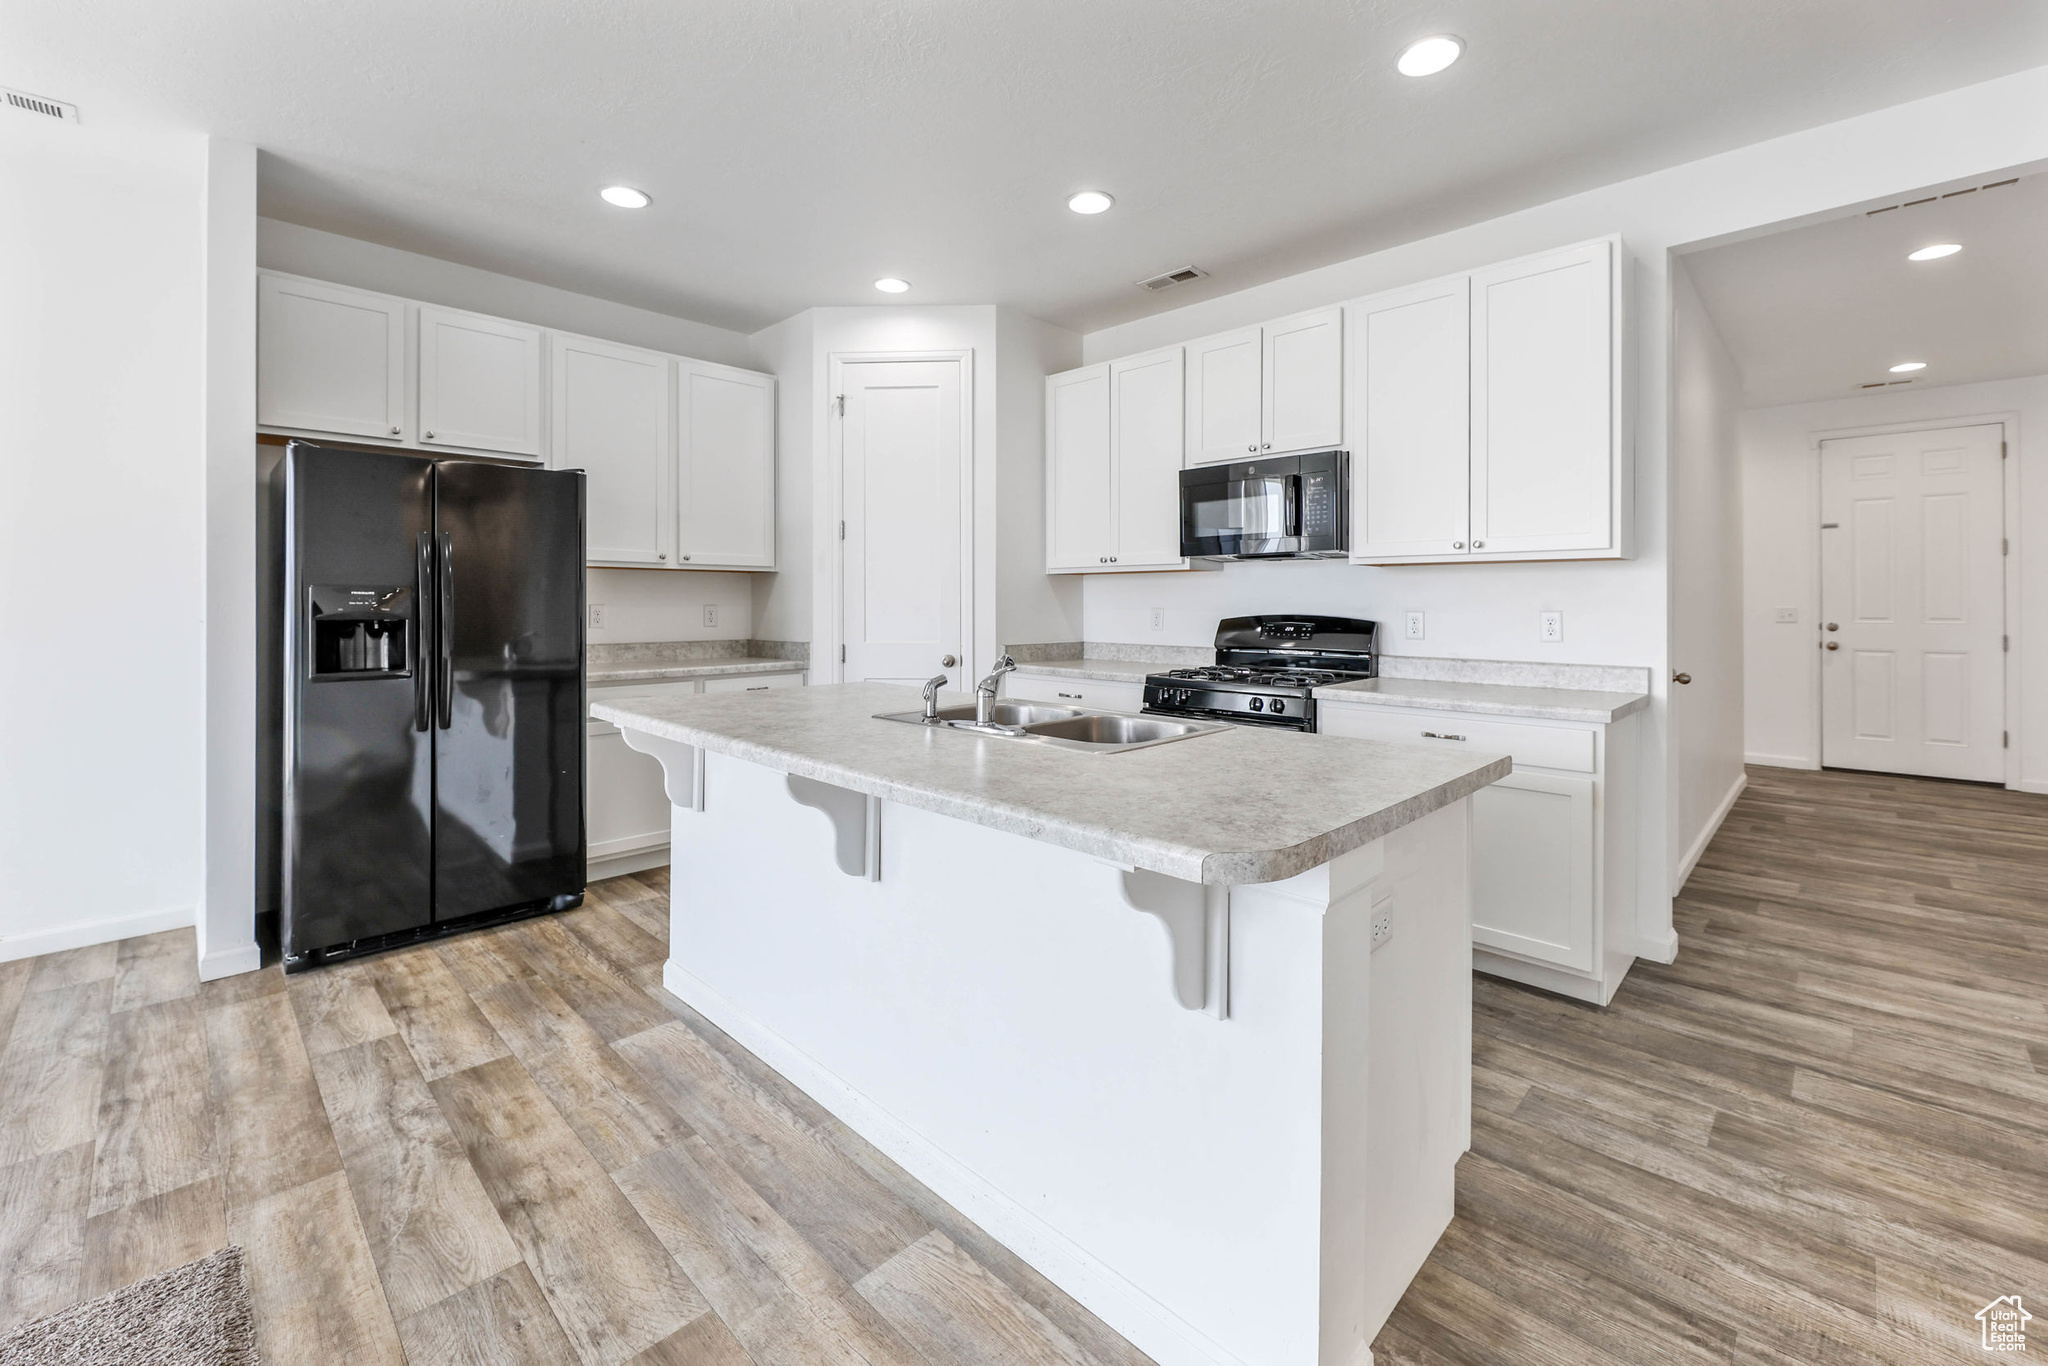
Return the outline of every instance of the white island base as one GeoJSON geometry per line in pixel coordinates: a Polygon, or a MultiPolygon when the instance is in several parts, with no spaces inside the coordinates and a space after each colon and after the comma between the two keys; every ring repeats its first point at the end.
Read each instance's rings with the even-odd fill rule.
{"type": "Polygon", "coordinates": [[[671,951],[664,984],[1164,1366],[1370,1366],[1370,1343],[1452,1216],[1454,1165],[1470,1141],[1471,976],[1467,798],[1285,882],[1214,888],[1115,866],[1081,852],[801,778],[736,758],[635,735],[666,762],[674,800],[671,951]],[[1390,916],[1391,936],[1374,951],[1373,923],[1390,916]]]}

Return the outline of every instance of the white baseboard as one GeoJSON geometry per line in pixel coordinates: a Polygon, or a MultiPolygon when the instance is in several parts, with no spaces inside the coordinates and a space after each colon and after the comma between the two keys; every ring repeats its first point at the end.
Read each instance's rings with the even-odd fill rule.
{"type": "Polygon", "coordinates": [[[202,981],[210,981],[258,970],[261,966],[261,949],[255,942],[249,942],[230,946],[208,953],[200,959],[198,974],[202,981]]]}
{"type": "Polygon", "coordinates": [[[1667,928],[1662,935],[1651,941],[1639,943],[1636,955],[1638,959],[1664,964],[1674,963],[1678,953],[1679,941],[1675,928],[1667,928]]]}
{"type": "Polygon", "coordinates": [[[0,938],[0,963],[195,925],[195,908],[187,906],[67,925],[0,938]]]}
{"type": "Polygon", "coordinates": [[[2010,785],[2010,790],[2036,794],[2048,794],[2048,780],[2031,780],[2021,779],[2010,785]]]}
{"type": "Polygon", "coordinates": [[[1004,1245],[1163,1366],[1250,1366],[1120,1274],[747,1013],[671,959],[664,962],[663,987],[706,1017],[1004,1245]]]}
{"type": "Polygon", "coordinates": [[[1682,889],[1741,794],[1745,789],[1748,781],[1746,773],[1739,774],[1696,839],[1687,851],[1674,880],[1673,895],[1677,895],[1682,889]]]}
{"type": "Polygon", "coordinates": [[[1811,771],[1818,771],[1822,765],[1816,760],[1806,756],[1783,755],[1760,753],[1745,753],[1744,763],[1754,765],[1811,771]]]}
{"type": "Polygon", "coordinates": [[[655,846],[607,856],[590,855],[586,861],[586,882],[594,882],[668,865],[670,861],[669,843],[664,841],[655,846]]]}

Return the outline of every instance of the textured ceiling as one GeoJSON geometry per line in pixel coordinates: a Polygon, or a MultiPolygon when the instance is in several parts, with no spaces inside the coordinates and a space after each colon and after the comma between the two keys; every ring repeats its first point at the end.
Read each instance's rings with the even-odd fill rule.
{"type": "Polygon", "coordinates": [[[0,7],[0,83],[80,103],[87,120],[167,122],[257,144],[264,214],[726,326],[752,329],[813,304],[877,302],[876,276],[909,278],[909,303],[1001,302],[1086,331],[1719,150],[2048,62],[2048,5],[2038,0],[1042,0],[556,0],[9,0],[0,7]],[[1410,39],[1448,30],[1468,41],[1467,57],[1441,76],[1411,81],[1392,69],[1410,39]],[[638,215],[605,208],[594,190],[616,180],[646,188],[656,203],[638,215]],[[1131,282],[1191,262],[1214,278],[1152,297],[1131,282]],[[1083,186],[1110,189],[1118,206],[1092,220],[1065,211],[1065,195],[1083,186]]]}
{"type": "Polygon", "coordinates": [[[1685,260],[1706,307],[1742,372],[1747,407],[1853,396],[1865,384],[1903,379],[1888,367],[1917,359],[1928,364],[1911,378],[1914,388],[2048,374],[2048,175],[2034,175],[2006,185],[1824,222],[1695,253],[1685,260]],[[1963,245],[1962,253],[1934,261],[1909,262],[1907,253],[1943,241],[1963,245]]]}

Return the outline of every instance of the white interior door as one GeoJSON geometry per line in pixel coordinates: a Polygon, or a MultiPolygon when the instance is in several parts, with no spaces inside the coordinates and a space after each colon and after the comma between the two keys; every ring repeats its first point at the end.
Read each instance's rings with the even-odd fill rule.
{"type": "Polygon", "coordinates": [[[963,473],[969,452],[963,429],[965,363],[961,360],[842,360],[838,363],[845,411],[840,415],[842,548],[841,615],[845,680],[917,683],[943,672],[958,686],[966,672],[964,606],[968,600],[963,565],[963,473]]]}
{"type": "Polygon", "coordinates": [[[2005,778],[2002,425],[1993,424],[1823,441],[1822,445],[1822,587],[1823,763],[1827,766],[1994,782],[2005,778]]]}

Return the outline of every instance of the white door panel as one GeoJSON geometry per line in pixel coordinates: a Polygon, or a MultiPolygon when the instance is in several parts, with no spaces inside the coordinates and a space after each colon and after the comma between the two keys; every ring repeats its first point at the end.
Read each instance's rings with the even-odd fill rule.
{"type": "Polygon", "coordinates": [[[463,447],[536,458],[542,454],[541,407],[543,330],[494,318],[423,305],[418,309],[420,436],[422,444],[463,447]]]}
{"type": "Polygon", "coordinates": [[[1189,344],[1187,351],[1187,464],[1197,464],[1256,458],[1263,431],[1262,411],[1263,329],[1254,327],[1189,344]]]}
{"type": "Polygon", "coordinates": [[[1823,762],[1829,766],[1996,782],[2004,779],[2003,428],[1996,424],[1826,441],[1822,444],[1823,670],[1823,762]]]}
{"type": "Polygon", "coordinates": [[[1584,972],[1593,968],[1594,779],[1517,771],[1472,795],[1473,905],[1473,943],[1584,972]]]}
{"type": "Polygon", "coordinates": [[[1111,449],[1110,368],[1106,363],[1047,377],[1048,571],[1086,569],[1106,565],[1115,545],[1112,518],[1113,473],[1111,449]]]}
{"type": "Polygon", "coordinates": [[[265,273],[259,277],[257,423],[264,425],[343,434],[385,441],[402,440],[406,434],[404,300],[346,288],[265,273]]]}
{"type": "Polygon", "coordinates": [[[1338,447],[1343,442],[1343,325],[1341,308],[1330,308],[1263,327],[1263,429],[1260,456],[1338,447]]]}
{"type": "Polygon", "coordinates": [[[1179,476],[1184,460],[1183,415],[1183,355],[1179,347],[1110,364],[1111,405],[1110,420],[1114,492],[1114,538],[1110,551],[1112,565],[1181,567],[1180,542],[1179,476]]]}
{"type": "Polygon", "coordinates": [[[1365,300],[1349,307],[1354,443],[1352,454],[1354,561],[1413,556],[1445,557],[1469,554],[1470,527],[1469,280],[1461,276],[1365,300]]]}
{"type": "Polygon", "coordinates": [[[775,474],[774,470],[775,382],[772,376],[700,362],[677,362],[678,555],[680,564],[692,567],[762,569],[774,566],[775,474]]]}
{"type": "Polygon", "coordinates": [[[917,683],[944,671],[957,684],[964,674],[962,511],[964,365],[958,360],[842,362],[845,411],[841,424],[842,513],[844,517],[842,618],[846,651],[844,680],[917,683]]]}
{"type": "Polygon", "coordinates": [[[552,335],[553,437],[550,467],[586,470],[586,555],[593,565],[672,567],[675,536],[674,462],[669,411],[670,359],[657,353],[560,333],[552,335]]]}

